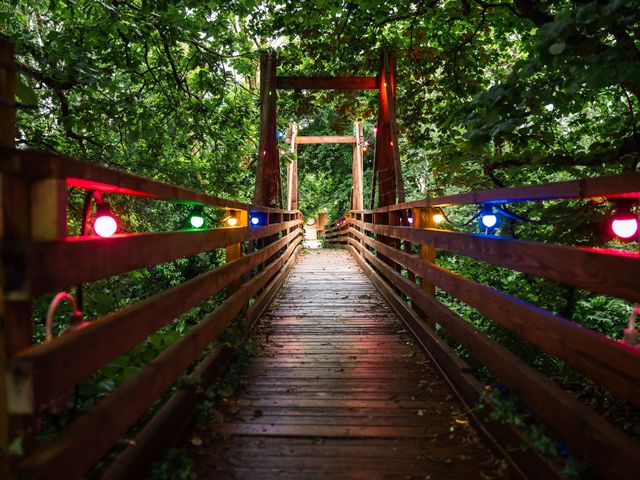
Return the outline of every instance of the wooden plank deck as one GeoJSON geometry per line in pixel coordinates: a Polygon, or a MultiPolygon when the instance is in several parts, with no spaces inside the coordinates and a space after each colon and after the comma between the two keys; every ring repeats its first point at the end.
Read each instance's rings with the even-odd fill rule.
{"type": "Polygon", "coordinates": [[[275,300],[261,320],[253,337],[261,348],[243,375],[244,387],[212,416],[209,423],[195,431],[189,443],[190,454],[195,458],[199,478],[273,478],[302,479],[325,478],[477,479],[506,478],[504,461],[496,458],[481,441],[430,362],[420,351],[397,317],[347,252],[340,250],[314,250],[303,255],[275,300]]]}

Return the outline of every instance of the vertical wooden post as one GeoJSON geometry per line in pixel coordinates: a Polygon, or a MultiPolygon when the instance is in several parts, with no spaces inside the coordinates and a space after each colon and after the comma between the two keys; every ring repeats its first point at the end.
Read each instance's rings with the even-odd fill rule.
{"type": "Polygon", "coordinates": [[[363,126],[362,122],[357,122],[354,127],[356,141],[354,145],[353,152],[352,179],[352,199],[351,210],[363,210],[363,149],[364,145],[363,130],[363,126]]]}
{"type": "MultiPolygon", "coordinates": [[[[45,179],[30,182],[23,178],[9,175],[0,175],[0,236],[4,242],[27,242],[31,240],[53,240],[66,236],[66,183],[61,179],[45,179]]],[[[6,361],[17,353],[31,346],[33,335],[31,295],[20,278],[8,278],[3,270],[0,304],[0,316],[2,323],[0,334],[1,351],[0,396],[0,440],[2,472],[7,472],[9,460],[7,446],[11,439],[21,436],[23,449],[26,453],[31,447],[35,432],[35,417],[9,416],[11,406],[7,403],[6,376],[6,361]]],[[[0,38],[0,147],[15,149],[16,125],[15,91],[16,73],[13,46],[5,38],[0,38]]]]}
{"type": "MultiPolygon", "coordinates": [[[[8,40],[0,36],[0,146],[8,148],[15,148],[16,124],[15,95],[15,78],[16,72],[13,46],[8,40]]],[[[5,275],[3,267],[2,276],[2,284],[0,304],[0,437],[0,478],[8,478],[9,460],[8,446],[9,442],[9,418],[7,400],[7,388],[6,381],[7,359],[9,355],[9,344],[7,336],[7,317],[5,291],[5,275]]],[[[0,226],[2,238],[6,238],[8,223],[11,218],[7,202],[9,200],[8,193],[9,181],[3,174],[0,178],[0,200],[2,204],[0,208],[0,226]]],[[[19,205],[13,205],[19,209],[24,208],[19,205]]]]}
{"type": "Polygon", "coordinates": [[[378,207],[387,206],[404,201],[404,190],[402,186],[402,178],[396,128],[395,100],[396,92],[396,62],[394,52],[384,50],[381,57],[379,96],[379,105],[375,152],[375,164],[377,169],[378,185],[378,207]]]}
{"type": "Polygon", "coordinates": [[[386,89],[386,93],[388,109],[389,131],[389,135],[394,168],[396,188],[397,202],[401,203],[405,201],[405,196],[401,165],[400,160],[398,140],[397,135],[396,112],[396,60],[395,53],[390,52],[383,56],[383,61],[384,81],[381,87],[386,89]]]}
{"type": "Polygon", "coordinates": [[[376,139],[375,161],[377,168],[378,190],[378,207],[388,206],[396,203],[396,183],[395,166],[393,162],[393,149],[392,145],[389,105],[389,90],[386,82],[387,74],[386,67],[388,67],[387,51],[382,51],[379,79],[379,100],[376,139]]]}
{"type": "MultiPolygon", "coordinates": [[[[226,258],[226,263],[229,263],[241,257],[242,255],[242,243],[239,243],[230,245],[225,248],[226,258]]],[[[248,227],[248,211],[244,210],[235,210],[235,217],[239,220],[234,228],[248,227]]],[[[242,277],[229,284],[226,288],[226,296],[229,297],[239,289],[242,285],[242,277]]]]}
{"type": "Polygon", "coordinates": [[[277,59],[274,51],[261,52],[260,63],[260,100],[261,104],[260,123],[260,136],[255,191],[253,200],[255,204],[271,207],[277,207],[279,202],[280,169],[276,125],[276,99],[277,95],[276,84],[276,73],[277,59]]]}
{"type": "Polygon", "coordinates": [[[287,210],[298,210],[298,176],[297,153],[297,125],[293,122],[291,125],[290,150],[293,156],[293,160],[289,163],[287,173],[287,210]]]}
{"type": "MultiPolygon", "coordinates": [[[[432,228],[436,225],[433,221],[434,208],[414,208],[413,214],[414,224],[413,222],[415,228],[432,228]]],[[[436,254],[436,249],[432,246],[420,244],[419,257],[426,262],[433,264],[435,264],[436,254]]],[[[423,290],[432,296],[435,296],[435,285],[424,278],[420,278],[420,284],[423,290]]],[[[424,312],[420,312],[424,316],[427,323],[433,330],[435,327],[435,322],[424,312]]]]}

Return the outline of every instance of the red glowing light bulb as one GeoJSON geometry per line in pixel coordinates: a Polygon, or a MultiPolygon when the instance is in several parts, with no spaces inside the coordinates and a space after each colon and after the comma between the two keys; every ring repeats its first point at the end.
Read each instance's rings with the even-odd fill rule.
{"type": "Polygon", "coordinates": [[[109,237],[116,233],[118,226],[117,222],[112,213],[108,204],[106,203],[102,203],[97,206],[95,219],[93,225],[93,229],[95,234],[101,237],[109,237]]]}
{"type": "Polygon", "coordinates": [[[617,218],[612,221],[611,226],[613,233],[617,236],[624,239],[628,239],[632,237],[637,233],[638,229],[638,222],[637,218],[617,218]]]}
{"type": "Polygon", "coordinates": [[[638,217],[632,213],[633,201],[621,200],[617,202],[615,214],[612,217],[610,225],[612,232],[621,239],[630,239],[636,235],[638,231],[638,217]]]}

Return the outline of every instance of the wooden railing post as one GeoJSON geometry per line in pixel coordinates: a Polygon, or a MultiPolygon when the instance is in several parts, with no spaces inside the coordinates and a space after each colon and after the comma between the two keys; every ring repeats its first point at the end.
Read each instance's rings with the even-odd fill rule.
{"type": "MultiPolygon", "coordinates": [[[[16,85],[15,80],[16,71],[13,46],[6,38],[0,36],[0,146],[11,148],[15,147],[16,125],[15,92],[16,85]]],[[[2,275],[2,286],[0,304],[0,438],[0,477],[4,478],[8,477],[9,418],[7,400],[6,372],[10,346],[7,333],[7,314],[5,290],[6,286],[5,273],[3,270],[2,275]]],[[[12,219],[8,207],[10,182],[6,175],[2,175],[0,179],[1,185],[0,212],[2,216],[0,224],[0,235],[5,239],[12,219]]],[[[20,209],[22,205],[16,204],[13,208],[20,209]]]]}
{"type": "MultiPolygon", "coordinates": [[[[11,175],[1,175],[1,210],[0,235],[3,242],[41,240],[55,240],[66,236],[66,211],[67,199],[65,181],[58,179],[47,179],[31,181],[11,175]]],[[[1,379],[2,387],[1,412],[2,418],[1,435],[3,468],[7,468],[8,454],[6,449],[7,443],[19,438],[25,453],[31,449],[36,431],[36,419],[31,411],[24,411],[12,403],[5,373],[7,360],[33,344],[32,304],[31,293],[24,283],[25,279],[14,273],[10,278],[6,272],[2,274],[2,300],[0,304],[2,320],[2,365],[1,379]]],[[[16,122],[15,94],[16,74],[13,46],[8,41],[0,39],[0,122],[1,126],[0,147],[15,148],[16,122]]]]}
{"type": "Polygon", "coordinates": [[[297,154],[297,124],[292,122],[290,129],[291,129],[290,144],[290,150],[293,157],[292,161],[289,164],[287,170],[287,210],[298,210],[298,177],[297,154]]]}
{"type": "MultiPolygon", "coordinates": [[[[436,225],[433,221],[434,208],[413,208],[413,222],[414,228],[432,228],[436,225]]],[[[426,262],[435,265],[436,251],[435,247],[421,243],[419,246],[419,257],[426,262]]],[[[431,296],[435,296],[435,285],[428,280],[421,277],[419,281],[423,290],[431,296]]],[[[429,326],[433,329],[435,329],[435,321],[425,312],[421,312],[429,326]]]]}
{"type": "MultiPolygon", "coordinates": [[[[242,243],[238,243],[227,246],[225,249],[226,257],[226,263],[229,263],[241,257],[242,255],[242,243]]],[[[237,218],[237,223],[234,228],[248,227],[248,210],[235,210],[235,218],[237,218]]],[[[229,297],[239,289],[242,285],[243,280],[241,278],[229,284],[226,290],[226,296],[229,297]]]]}
{"type": "Polygon", "coordinates": [[[260,104],[261,108],[260,119],[260,134],[254,203],[258,205],[274,207],[278,205],[280,197],[280,170],[276,119],[276,99],[277,95],[276,84],[276,72],[277,58],[275,52],[270,51],[262,53],[260,59],[260,104]]]}
{"type": "Polygon", "coordinates": [[[363,210],[363,150],[364,142],[362,122],[357,122],[354,127],[356,141],[353,148],[352,181],[352,187],[351,210],[363,210]]]}

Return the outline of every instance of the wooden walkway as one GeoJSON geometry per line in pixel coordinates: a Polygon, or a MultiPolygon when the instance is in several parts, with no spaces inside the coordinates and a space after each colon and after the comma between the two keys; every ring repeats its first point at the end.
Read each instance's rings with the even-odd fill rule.
{"type": "Polygon", "coordinates": [[[303,255],[275,300],[260,322],[254,337],[259,344],[259,352],[244,373],[243,388],[213,415],[209,424],[195,432],[189,447],[196,461],[199,478],[267,478],[308,479],[317,478],[480,479],[503,478],[504,462],[496,459],[479,439],[444,383],[404,329],[402,323],[384,301],[347,252],[340,250],[314,250],[303,255]]]}

